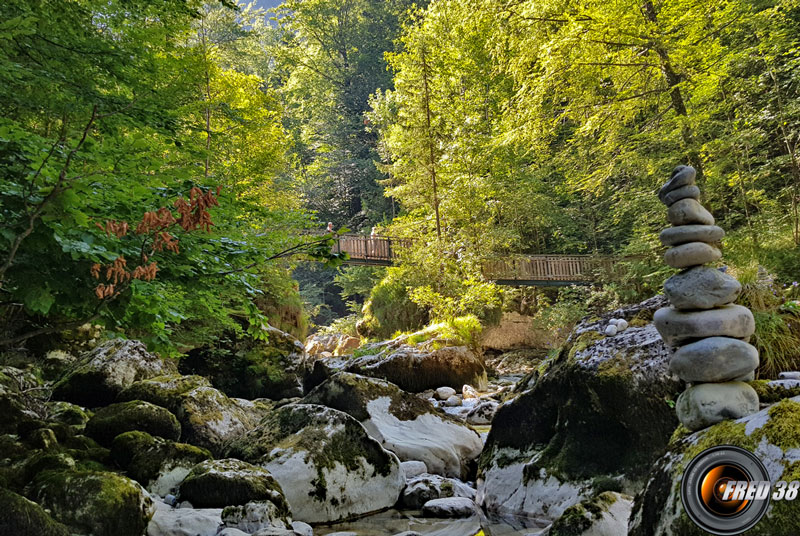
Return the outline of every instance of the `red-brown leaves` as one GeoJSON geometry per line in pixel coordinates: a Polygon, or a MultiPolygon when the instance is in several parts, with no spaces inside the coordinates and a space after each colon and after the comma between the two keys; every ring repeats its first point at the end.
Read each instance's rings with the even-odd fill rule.
{"type": "MultiPolygon", "coordinates": [[[[150,244],[149,254],[146,247],[142,245],[139,263],[133,270],[129,270],[124,256],[120,256],[110,265],[105,267],[105,283],[99,283],[95,289],[96,296],[101,300],[113,297],[123,291],[131,280],[152,281],[156,276],[158,270],[156,262],[149,262],[149,257],[156,252],[169,251],[179,254],[179,241],[168,230],[177,224],[186,232],[202,229],[208,232],[213,224],[209,211],[211,207],[219,205],[217,198],[222,190],[220,185],[215,192],[210,190],[206,192],[195,186],[190,190],[188,203],[182,196],[173,203],[178,215],[173,214],[168,208],[162,207],[155,211],[147,211],[135,228],[136,235],[145,235],[145,245],[150,244]]],[[[129,223],[109,220],[104,224],[94,224],[108,236],[113,235],[119,238],[126,236],[130,228],[129,223]]],[[[104,267],[95,262],[89,271],[94,279],[100,279],[101,273],[104,267]]]]}

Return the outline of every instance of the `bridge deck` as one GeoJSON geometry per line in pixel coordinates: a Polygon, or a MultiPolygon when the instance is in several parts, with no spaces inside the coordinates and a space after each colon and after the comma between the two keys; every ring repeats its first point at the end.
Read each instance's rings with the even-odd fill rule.
{"type": "MultiPolygon", "coordinates": [[[[483,276],[501,285],[520,286],[557,286],[575,284],[588,284],[598,279],[599,274],[613,271],[615,258],[606,256],[582,255],[518,255],[503,259],[483,261],[482,268],[483,276]]],[[[337,253],[347,253],[350,258],[345,262],[351,264],[388,266],[398,259],[401,250],[411,245],[412,240],[389,237],[352,235],[343,235],[338,238],[333,250],[337,253]]]]}

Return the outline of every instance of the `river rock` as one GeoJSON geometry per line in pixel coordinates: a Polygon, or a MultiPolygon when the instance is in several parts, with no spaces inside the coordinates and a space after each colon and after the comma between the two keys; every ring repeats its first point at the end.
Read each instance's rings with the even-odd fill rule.
{"type": "Polygon", "coordinates": [[[267,470],[236,459],[207,460],[194,467],[181,484],[179,494],[181,500],[187,500],[196,507],[205,508],[223,507],[233,505],[243,505],[252,501],[269,501],[275,504],[278,509],[288,516],[288,508],[279,484],[267,470]]]}
{"type": "Polygon", "coordinates": [[[71,532],[66,526],[56,521],[39,505],[11,491],[0,487],[0,503],[2,507],[0,511],[0,533],[11,536],[70,536],[71,532]]]}
{"type": "Polygon", "coordinates": [[[251,399],[266,398],[277,400],[303,395],[303,379],[311,370],[303,344],[291,335],[269,325],[265,330],[268,339],[257,339],[245,333],[225,332],[210,344],[190,350],[180,362],[179,369],[182,374],[203,376],[209,379],[214,387],[231,397],[251,399]]]}
{"type": "Polygon", "coordinates": [[[63,400],[87,407],[96,407],[111,404],[122,390],[137,381],[175,372],[176,368],[173,362],[161,359],[147,351],[144,344],[135,340],[114,339],[109,341],[80,357],[78,366],[55,384],[53,390],[53,399],[63,400]]]}
{"type": "Polygon", "coordinates": [[[174,508],[160,501],[155,502],[155,512],[147,527],[147,536],[216,536],[222,524],[221,517],[222,509],[210,509],[174,508]]]}
{"type": "Polygon", "coordinates": [[[490,401],[484,401],[475,406],[466,416],[466,422],[471,425],[486,425],[490,424],[499,406],[498,402],[490,401]]]}
{"type": "Polygon", "coordinates": [[[758,411],[759,405],[758,395],[752,387],[743,382],[728,382],[726,383],[707,383],[694,385],[690,387],[679,396],[676,406],[676,410],[681,423],[689,429],[694,431],[717,423],[726,419],[736,419],[749,415],[758,411]]]}
{"type": "Polygon", "coordinates": [[[401,468],[405,477],[407,481],[415,477],[428,472],[425,462],[414,460],[401,461],[401,468]]]}
{"type": "Polygon", "coordinates": [[[273,500],[263,501],[252,501],[242,505],[225,507],[221,516],[223,524],[227,527],[241,530],[247,533],[254,533],[266,530],[274,529],[278,531],[286,531],[291,535],[295,533],[289,528],[291,520],[288,515],[288,508],[280,495],[281,505],[276,504],[273,500]]]}
{"type": "Polygon", "coordinates": [[[661,243],[666,246],[673,246],[683,244],[690,242],[703,242],[713,244],[719,242],[725,235],[724,230],[717,226],[713,225],[683,225],[681,226],[665,228],[659,235],[661,243]]]}
{"type": "Polygon", "coordinates": [[[174,441],[179,439],[181,435],[181,426],[177,419],[169,410],[141,400],[121,402],[99,409],[87,422],[85,433],[102,445],[109,446],[117,435],[130,431],[142,431],[151,435],[174,441]]]}
{"type": "Polygon", "coordinates": [[[434,499],[454,497],[461,497],[475,500],[476,490],[456,479],[445,478],[437,475],[424,474],[408,481],[401,498],[401,502],[404,508],[415,510],[419,509],[427,502],[434,499]]]}
{"type": "Polygon", "coordinates": [[[178,487],[194,466],[212,457],[209,451],[190,445],[166,440],[159,437],[154,437],[144,432],[132,431],[116,436],[111,447],[111,457],[118,466],[124,470],[129,477],[137,481],[151,493],[161,496],[176,492],[178,487]]]}
{"type": "Polygon", "coordinates": [[[627,534],[628,521],[633,505],[632,497],[618,493],[607,491],[584,501],[567,509],[561,517],[552,524],[547,533],[548,536],[618,536],[627,534]]]}
{"type": "Polygon", "coordinates": [[[664,195],[662,200],[668,207],[680,200],[688,198],[695,199],[699,199],[701,191],[695,184],[691,184],[676,189],[664,195]]]}
{"type": "Polygon", "coordinates": [[[276,409],[243,437],[232,442],[227,455],[268,469],[281,486],[293,517],[309,523],[326,523],[349,519],[390,507],[395,504],[405,483],[397,457],[383,448],[379,442],[369,436],[364,428],[356,419],[341,411],[315,404],[289,404],[276,409]]]}
{"type": "Polygon", "coordinates": [[[715,221],[711,213],[700,204],[697,200],[691,198],[687,198],[678,201],[669,207],[667,216],[670,223],[675,226],[692,225],[705,225],[712,226],[715,221]]]}
{"type": "Polygon", "coordinates": [[[681,272],[670,277],[664,284],[664,291],[671,304],[678,309],[710,309],[735,302],[741,291],[741,284],[733,277],[714,268],[702,266],[698,266],[681,272]]]}
{"type": "Polygon", "coordinates": [[[617,334],[618,330],[616,324],[610,324],[605,328],[604,333],[607,336],[614,336],[617,334]]]}
{"type": "Polygon", "coordinates": [[[752,313],[748,308],[738,305],[726,305],[715,309],[698,311],[680,311],[672,307],[667,307],[657,310],[654,316],[654,323],[660,334],[668,345],[677,346],[696,339],[719,336],[746,339],[753,335],[755,328],[755,321],[752,313]]]}
{"type": "Polygon", "coordinates": [[[154,512],[154,505],[149,495],[139,484],[127,478],[113,473],[92,471],[45,471],[37,475],[30,487],[30,497],[50,512],[53,517],[79,534],[91,534],[95,536],[142,536],[154,512]]]}
{"type": "Polygon", "coordinates": [[[463,518],[478,515],[479,511],[473,500],[465,498],[455,498],[446,498],[436,499],[429,501],[423,505],[422,510],[423,516],[431,517],[454,518],[463,518]]]}
{"type": "Polygon", "coordinates": [[[778,376],[778,380],[800,380],[800,371],[787,371],[783,372],[780,372],[778,376]]]}
{"type": "Polygon", "coordinates": [[[479,392],[475,388],[468,384],[464,384],[462,388],[462,398],[466,400],[467,399],[478,399],[480,396],[479,392]]]}
{"type": "Polygon", "coordinates": [[[436,389],[435,394],[436,399],[444,401],[452,396],[456,395],[456,390],[451,387],[440,387],[436,389]]]}
{"type": "Polygon", "coordinates": [[[696,170],[690,166],[680,165],[675,168],[672,173],[668,182],[661,187],[658,196],[661,201],[665,202],[666,195],[682,187],[695,184],[696,170]]]}
{"type": "Polygon", "coordinates": [[[293,530],[297,536],[313,536],[313,528],[306,523],[299,521],[292,521],[290,525],[293,530]]]}
{"type": "MultiPolygon", "coordinates": [[[[681,502],[680,493],[681,482],[688,465],[701,451],[721,445],[735,445],[753,452],[766,468],[771,482],[797,480],[800,463],[800,444],[797,439],[800,435],[800,397],[780,401],[752,415],[732,421],[726,421],[692,434],[687,434],[686,430],[679,431],[665,453],[654,465],[645,489],[636,499],[629,525],[628,536],[708,536],[706,532],[693,523],[686,514],[681,502]]],[[[797,502],[784,501],[772,501],[767,515],[754,527],[746,532],[748,536],[784,536],[800,534],[800,518],[797,514],[797,502]]]]}
{"type": "Polygon", "coordinates": [[[759,361],[758,352],[755,347],[738,339],[723,337],[709,337],[681,347],[675,352],[670,362],[670,370],[686,382],[694,383],[699,382],[725,382],[740,378],[752,372],[758,367],[759,361]]]}
{"type": "Polygon", "coordinates": [[[675,246],[667,250],[664,256],[666,264],[674,268],[685,268],[705,264],[719,260],[722,256],[721,251],[717,248],[703,242],[690,242],[681,245],[675,246]]]}
{"type": "Polygon", "coordinates": [[[451,407],[457,407],[462,405],[462,398],[457,395],[452,395],[442,403],[444,406],[451,407]]]}
{"type": "Polygon", "coordinates": [[[460,390],[464,384],[469,384],[480,390],[485,390],[488,384],[487,374],[482,358],[466,346],[454,346],[431,350],[427,350],[403,344],[397,347],[382,346],[378,345],[372,348],[378,353],[371,355],[366,355],[347,362],[346,371],[387,380],[408,392],[419,392],[444,386],[460,390]]]}
{"type": "Polygon", "coordinates": [[[557,356],[518,383],[517,396],[501,405],[494,418],[479,464],[477,501],[489,514],[526,516],[555,521],[569,507],[595,495],[595,480],[599,477],[621,477],[623,492],[634,495],[643,485],[651,463],[662,453],[678,423],[674,410],[664,401],[672,400],[683,384],[667,370],[671,352],[647,318],[667,302],[662,295],[642,303],[584,320],[577,324],[557,356]],[[631,324],[628,329],[614,337],[604,337],[602,331],[610,318],[624,318],[631,324]]]}
{"type": "Polygon", "coordinates": [[[181,441],[205,448],[217,455],[221,454],[224,444],[231,440],[239,437],[255,426],[261,413],[228,397],[220,391],[210,386],[207,380],[199,376],[178,376],[174,375],[154,378],[135,383],[118,395],[121,400],[144,400],[166,408],[176,415],[181,425],[181,441]]]}
{"type": "Polygon", "coordinates": [[[474,430],[437,410],[431,403],[416,396],[405,392],[389,382],[348,373],[340,373],[313,390],[303,399],[304,403],[324,405],[347,413],[361,422],[371,437],[381,442],[384,448],[394,453],[402,460],[416,460],[424,462],[428,472],[450,477],[467,479],[482,449],[480,437],[474,430]]]}

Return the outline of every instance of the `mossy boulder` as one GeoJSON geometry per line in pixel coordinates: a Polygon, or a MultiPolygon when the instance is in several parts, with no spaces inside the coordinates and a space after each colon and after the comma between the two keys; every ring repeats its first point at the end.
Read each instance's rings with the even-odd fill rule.
{"type": "Polygon", "coordinates": [[[270,398],[276,400],[303,395],[303,378],[309,372],[304,345],[293,336],[269,326],[266,331],[267,340],[256,339],[245,333],[226,332],[211,344],[191,350],[180,362],[179,369],[182,374],[200,375],[209,379],[214,386],[229,396],[248,399],[261,398],[270,398]]]}
{"type": "Polygon", "coordinates": [[[285,506],[279,506],[271,501],[254,501],[241,505],[225,507],[221,515],[222,523],[228,531],[238,530],[245,534],[258,534],[262,536],[298,536],[291,528],[291,519],[285,506]]]}
{"type": "Polygon", "coordinates": [[[177,371],[174,363],[160,358],[148,352],[142,342],[133,340],[113,339],[79,357],[79,364],[55,384],[53,390],[53,399],[66,401],[92,408],[111,404],[122,390],[137,381],[177,371]]]}
{"type": "Polygon", "coordinates": [[[181,407],[181,402],[186,394],[200,387],[211,387],[211,383],[207,379],[197,375],[183,375],[174,374],[160,376],[135,382],[121,392],[117,398],[118,401],[143,400],[170,410],[173,414],[177,414],[181,407]]]}
{"type": "Polygon", "coordinates": [[[52,519],[41,506],[17,494],[5,489],[0,488],[0,534],[12,536],[70,536],[70,530],[64,525],[52,519]]]}
{"type": "Polygon", "coordinates": [[[125,477],[113,473],[90,471],[47,471],[39,474],[31,485],[27,495],[52,513],[53,518],[68,526],[74,532],[96,536],[142,536],[154,511],[152,500],[139,484],[125,477]]]}
{"type": "Polygon", "coordinates": [[[555,521],[549,529],[548,536],[617,536],[626,534],[629,516],[632,508],[633,501],[632,497],[613,492],[607,491],[568,508],[559,519],[555,521]]]}
{"type": "Polygon", "coordinates": [[[41,400],[28,393],[41,385],[38,379],[28,371],[8,366],[0,367],[0,433],[17,434],[23,426],[30,426],[31,422],[40,418],[38,411],[42,405],[41,400]]]}
{"type": "Polygon", "coordinates": [[[637,318],[662,304],[658,298],[633,307],[617,310],[598,319],[590,319],[578,324],[554,360],[523,381],[520,395],[499,407],[480,460],[477,500],[490,512],[556,519],[569,507],[591,497],[594,492],[593,481],[599,477],[615,477],[624,483],[622,491],[633,495],[643,486],[650,466],[663,452],[678,423],[672,403],[682,389],[681,382],[669,374],[667,365],[670,353],[652,324],[630,328],[612,337],[602,335],[609,318],[637,318]]]}
{"type": "Polygon", "coordinates": [[[142,431],[165,439],[176,440],[180,438],[181,432],[181,426],[177,419],[169,410],[141,400],[116,403],[98,410],[86,425],[86,434],[106,446],[110,446],[113,440],[118,435],[130,431],[142,431]]]}
{"type": "Polygon", "coordinates": [[[195,466],[180,485],[180,499],[189,501],[194,507],[209,508],[242,505],[252,501],[269,501],[277,505],[285,517],[289,514],[288,507],[279,484],[266,469],[235,459],[208,460],[195,466]]]}
{"type": "Polygon", "coordinates": [[[180,441],[208,449],[215,455],[221,453],[225,443],[243,434],[254,427],[259,419],[265,412],[261,407],[254,404],[244,404],[235,399],[230,398],[220,391],[210,386],[207,380],[199,376],[181,376],[173,375],[159,377],[134,383],[119,394],[119,400],[143,400],[166,408],[176,416],[181,426],[180,441]]]}
{"type": "Polygon", "coordinates": [[[265,467],[280,484],[294,518],[310,523],[324,523],[348,519],[390,507],[396,503],[405,482],[397,457],[384,449],[379,442],[370,437],[358,421],[346,413],[319,405],[305,404],[289,404],[273,411],[254,429],[230,445],[228,456],[265,467]]]}
{"type": "Polygon", "coordinates": [[[360,421],[369,434],[383,445],[385,449],[395,453],[401,461],[418,460],[425,462],[429,472],[445,476],[466,479],[473,475],[477,459],[483,449],[479,434],[464,424],[438,410],[428,401],[402,390],[395,385],[386,381],[348,373],[339,373],[314,389],[303,399],[303,403],[324,405],[347,413],[360,421]]]}
{"type": "Polygon", "coordinates": [[[800,386],[796,386],[790,385],[786,382],[765,380],[756,380],[747,383],[757,392],[760,403],[765,404],[772,404],[784,399],[800,396],[800,386]]]}
{"type": "Polygon", "coordinates": [[[443,498],[460,497],[474,500],[476,494],[475,489],[456,479],[446,478],[437,475],[427,474],[423,474],[409,479],[401,497],[401,503],[404,508],[415,510],[421,509],[424,504],[431,500],[443,498]]]}
{"type": "Polygon", "coordinates": [[[487,374],[482,358],[467,346],[452,346],[428,350],[407,344],[393,345],[385,343],[365,349],[376,353],[364,355],[348,362],[345,371],[386,380],[409,392],[419,392],[444,386],[448,386],[460,391],[466,383],[482,391],[488,384],[487,374]]]}
{"type": "Polygon", "coordinates": [[[91,417],[91,412],[75,404],[63,401],[55,401],[46,403],[47,419],[59,423],[79,428],[83,428],[91,417]]]}
{"type": "Polygon", "coordinates": [[[117,466],[123,469],[129,477],[135,480],[152,493],[161,496],[176,492],[178,486],[197,464],[212,458],[210,451],[184,443],[178,443],[138,431],[132,431],[118,435],[112,443],[111,456],[117,466]]]}
{"type": "MultiPolygon", "coordinates": [[[[771,482],[800,480],[800,396],[789,399],[785,399],[752,415],[736,420],[723,422],[692,434],[682,426],[674,435],[665,455],[658,460],[652,470],[646,487],[636,499],[629,526],[629,536],[666,536],[676,534],[683,536],[699,536],[707,534],[693,523],[685,513],[680,497],[681,482],[687,466],[695,457],[708,448],[723,445],[737,446],[753,452],[767,468],[771,482]]],[[[771,501],[765,517],[754,527],[747,532],[748,536],[771,536],[800,534],[800,522],[796,501],[771,501]]]]}

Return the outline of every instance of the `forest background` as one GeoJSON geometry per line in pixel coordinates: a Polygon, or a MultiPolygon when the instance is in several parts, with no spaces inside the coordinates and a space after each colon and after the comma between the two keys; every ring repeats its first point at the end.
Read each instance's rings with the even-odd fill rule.
{"type": "Polygon", "coordinates": [[[725,231],[725,262],[746,286],[743,301],[755,310],[762,357],[776,361],[793,359],[800,340],[800,50],[800,4],[795,0],[632,1],[496,0],[411,2],[407,0],[293,0],[255,3],[182,0],[9,0],[0,7],[0,343],[4,348],[43,345],[53,336],[91,321],[112,333],[141,339],[158,352],[177,355],[230,329],[258,334],[267,322],[300,336],[320,327],[378,339],[438,322],[473,331],[497,321],[504,310],[530,314],[543,329],[564,328],[583,315],[654,295],[668,275],[657,236],[667,220],[655,193],[676,164],[693,164],[707,206],[725,231]],[[617,272],[596,286],[544,290],[502,288],[483,278],[482,260],[540,253],[601,254],[621,257],[617,272]],[[327,222],[354,232],[415,239],[398,264],[390,268],[346,267],[330,252],[331,236],[323,233],[327,222]]]}

